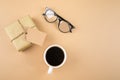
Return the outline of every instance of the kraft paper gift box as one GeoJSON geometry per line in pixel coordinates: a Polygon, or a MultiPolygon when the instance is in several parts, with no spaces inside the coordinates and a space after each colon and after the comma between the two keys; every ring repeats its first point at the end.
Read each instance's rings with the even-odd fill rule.
{"type": "MultiPolygon", "coordinates": [[[[37,29],[36,25],[35,24],[31,18],[30,16],[26,16],[24,17],[19,19],[13,23],[9,25],[5,28],[6,32],[9,37],[11,41],[14,45],[15,47],[18,51],[22,51],[32,46],[32,43],[26,39],[27,31],[29,29],[37,29]]],[[[44,37],[43,42],[46,36],[46,34],[45,33],[41,34],[44,35],[43,39],[44,37]]],[[[40,39],[39,33],[37,36],[39,36],[40,39]]],[[[34,36],[33,37],[34,39],[34,36]]]]}

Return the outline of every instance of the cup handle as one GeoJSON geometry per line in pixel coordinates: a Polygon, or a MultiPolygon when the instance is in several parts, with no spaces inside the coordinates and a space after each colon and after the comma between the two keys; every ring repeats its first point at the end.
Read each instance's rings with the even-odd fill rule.
{"type": "Polygon", "coordinates": [[[51,74],[53,70],[53,67],[49,67],[48,72],[48,74],[51,74]]]}

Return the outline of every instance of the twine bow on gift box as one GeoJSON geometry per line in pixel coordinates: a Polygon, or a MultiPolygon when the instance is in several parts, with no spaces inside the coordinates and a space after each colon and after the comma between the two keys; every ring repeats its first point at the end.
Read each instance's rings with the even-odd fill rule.
{"type": "MultiPolygon", "coordinates": [[[[21,28],[25,31],[21,33],[12,39],[11,42],[18,38],[19,37],[24,34],[26,35],[27,33],[27,32],[24,28],[24,26],[20,23],[19,19],[18,21],[21,26],[21,28]]],[[[26,40],[26,36],[25,37],[26,40]]]]}

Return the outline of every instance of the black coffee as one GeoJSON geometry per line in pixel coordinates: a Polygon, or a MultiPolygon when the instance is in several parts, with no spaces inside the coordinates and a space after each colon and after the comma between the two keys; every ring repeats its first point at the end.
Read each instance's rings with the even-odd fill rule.
{"type": "Polygon", "coordinates": [[[52,66],[57,66],[61,64],[63,62],[64,58],[64,53],[62,49],[58,47],[54,46],[54,47],[49,48],[46,54],[46,57],[47,63],[51,65],[52,66]]]}

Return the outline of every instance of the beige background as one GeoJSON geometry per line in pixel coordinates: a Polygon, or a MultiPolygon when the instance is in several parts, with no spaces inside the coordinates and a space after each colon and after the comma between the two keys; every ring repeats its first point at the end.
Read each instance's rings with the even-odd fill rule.
{"type": "Polygon", "coordinates": [[[44,0],[0,0],[0,80],[120,80],[120,1],[118,0],[47,0],[47,2],[44,0]],[[35,45],[29,49],[22,53],[16,51],[9,39],[4,30],[4,27],[21,17],[26,15],[30,14],[34,19],[37,25],[40,30],[46,32],[48,35],[44,45],[42,47],[35,45]],[[47,70],[48,68],[43,59],[43,56],[44,50],[50,45],[55,43],[59,44],[62,46],[66,49],[68,57],[67,60],[66,64],[62,67],[54,70],[53,74],[49,75],[47,74],[47,70]],[[46,22],[41,14],[44,12],[44,8],[47,6],[55,10],[60,15],[69,21],[76,26],[76,29],[72,32],[74,33],[69,33],[65,34],[60,32],[59,31],[56,26],[56,24],[50,24],[46,22]]]}

